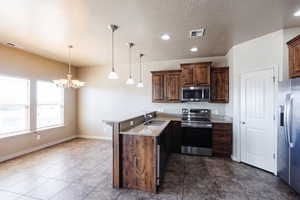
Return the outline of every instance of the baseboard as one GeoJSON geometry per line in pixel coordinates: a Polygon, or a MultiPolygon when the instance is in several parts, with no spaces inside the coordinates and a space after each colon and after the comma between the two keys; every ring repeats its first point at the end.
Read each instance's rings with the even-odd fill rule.
{"type": "Polygon", "coordinates": [[[22,151],[8,155],[9,156],[0,157],[0,163],[8,160],[13,159],[20,156],[34,152],[51,146],[65,142],[77,138],[77,136],[73,136],[69,137],[56,141],[48,143],[32,148],[31,148],[27,150],[22,151]]]}
{"type": "Polygon", "coordinates": [[[96,136],[82,135],[78,135],[77,138],[93,139],[103,140],[107,140],[111,141],[113,139],[110,137],[106,137],[96,136]]]}
{"type": "Polygon", "coordinates": [[[231,159],[236,162],[240,162],[240,160],[235,157],[236,156],[231,155],[231,159]]]}

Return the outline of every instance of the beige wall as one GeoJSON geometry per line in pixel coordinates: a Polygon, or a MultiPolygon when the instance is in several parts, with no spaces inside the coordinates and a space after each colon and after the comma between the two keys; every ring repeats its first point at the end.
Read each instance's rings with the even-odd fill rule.
{"type": "MultiPolygon", "coordinates": [[[[78,98],[79,108],[78,112],[79,132],[82,135],[97,137],[111,137],[111,129],[102,122],[102,120],[109,119],[117,119],[138,113],[141,114],[145,111],[159,110],[169,113],[180,113],[182,108],[186,107],[191,108],[210,108],[214,113],[223,115],[225,112],[225,104],[220,104],[198,103],[158,104],[152,103],[151,78],[151,71],[173,69],[180,69],[180,63],[185,63],[205,61],[213,61],[215,66],[222,66],[226,65],[226,61],[225,57],[214,57],[210,58],[204,58],[180,60],[174,60],[158,62],[146,63],[143,66],[143,80],[145,87],[142,89],[136,88],[136,86],[130,86],[125,84],[128,77],[128,65],[117,65],[117,72],[120,76],[118,80],[108,80],[107,76],[111,69],[110,66],[89,68],[81,68],[78,70],[80,79],[87,82],[87,87],[80,89],[78,98]]],[[[136,81],[138,80],[138,67],[136,64],[133,68],[133,74],[136,81]]]]}
{"type": "MultiPolygon", "coordinates": [[[[68,67],[64,63],[57,62],[16,49],[0,45],[0,74],[3,75],[27,78],[33,80],[51,80],[64,77],[68,67]]],[[[29,134],[0,139],[0,160],[11,155],[13,155],[19,152],[25,152],[31,149],[36,148],[42,145],[45,145],[76,135],[76,92],[72,90],[65,90],[65,127],[57,128],[39,132],[41,135],[41,139],[37,140],[35,134],[29,134]]]]}

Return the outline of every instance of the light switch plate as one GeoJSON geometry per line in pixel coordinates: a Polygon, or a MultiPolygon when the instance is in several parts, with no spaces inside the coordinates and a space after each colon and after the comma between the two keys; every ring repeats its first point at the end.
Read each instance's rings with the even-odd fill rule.
{"type": "Polygon", "coordinates": [[[133,126],[134,125],[134,121],[130,121],[130,126],[133,126]]]}

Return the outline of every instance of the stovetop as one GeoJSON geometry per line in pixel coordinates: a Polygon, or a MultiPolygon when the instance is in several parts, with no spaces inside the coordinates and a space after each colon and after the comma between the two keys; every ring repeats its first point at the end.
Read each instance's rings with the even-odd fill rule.
{"type": "Polygon", "coordinates": [[[184,108],[183,110],[182,108],[182,121],[187,121],[200,122],[204,123],[205,122],[210,123],[211,111],[208,109],[188,109],[184,108]]]}
{"type": "Polygon", "coordinates": [[[183,109],[182,112],[182,127],[189,127],[210,128],[212,125],[210,118],[211,114],[211,111],[207,109],[183,109]]]}

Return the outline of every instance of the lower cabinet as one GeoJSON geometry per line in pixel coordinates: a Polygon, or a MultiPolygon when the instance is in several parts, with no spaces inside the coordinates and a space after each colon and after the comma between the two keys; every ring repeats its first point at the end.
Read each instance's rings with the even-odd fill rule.
{"type": "Polygon", "coordinates": [[[121,163],[121,179],[122,187],[130,189],[135,189],[150,192],[156,193],[159,185],[164,176],[164,172],[168,161],[169,155],[172,153],[173,123],[171,122],[158,137],[151,136],[129,135],[121,135],[121,143],[122,149],[120,157],[122,162],[121,163]]]}
{"type": "Polygon", "coordinates": [[[148,136],[123,135],[122,135],[121,136],[122,149],[121,156],[121,186],[125,188],[141,190],[155,193],[157,189],[156,184],[156,151],[156,137],[148,136]]]}
{"type": "MultiPolygon", "coordinates": [[[[121,148],[120,157],[121,162],[120,167],[121,168],[120,173],[121,187],[131,189],[143,190],[144,191],[156,193],[160,183],[163,179],[169,156],[172,153],[181,153],[181,147],[182,138],[181,127],[181,121],[171,121],[161,134],[157,137],[151,136],[127,135],[120,135],[120,144],[121,148]]],[[[230,157],[232,150],[232,124],[226,123],[215,123],[213,126],[213,152],[214,156],[230,157]]]]}
{"type": "Polygon", "coordinates": [[[225,157],[230,157],[232,153],[232,124],[230,123],[214,123],[213,126],[213,154],[214,156],[225,157]]]}
{"type": "Polygon", "coordinates": [[[171,122],[172,128],[172,138],[171,136],[172,144],[172,148],[171,152],[174,153],[181,153],[182,136],[181,122],[179,121],[173,121],[171,122]]]}

